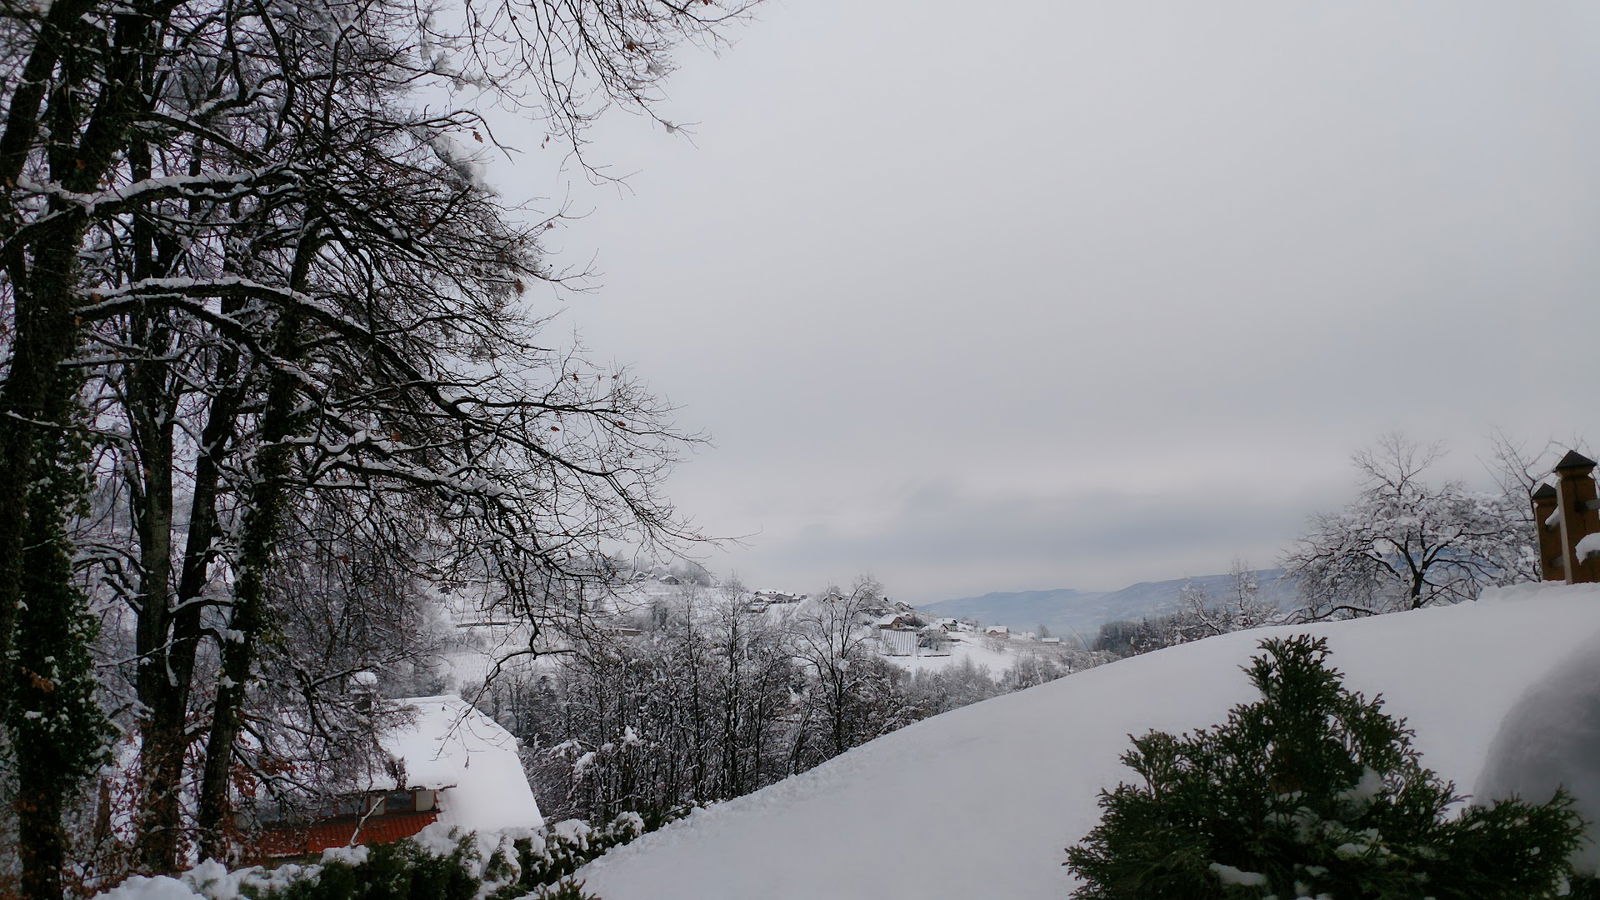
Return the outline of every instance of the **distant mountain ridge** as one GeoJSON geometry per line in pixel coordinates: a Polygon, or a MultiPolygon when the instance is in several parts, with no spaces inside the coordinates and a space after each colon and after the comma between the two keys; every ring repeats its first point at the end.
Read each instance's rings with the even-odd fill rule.
{"type": "MultiPolygon", "coordinates": [[[[1034,630],[1042,624],[1059,637],[1077,635],[1090,642],[1104,623],[1121,620],[1134,620],[1173,612],[1179,607],[1179,595],[1186,583],[1199,586],[1214,598],[1224,598],[1232,589],[1233,575],[1221,574],[1154,582],[1142,582],[1111,592],[1083,591],[1069,588],[1014,592],[995,592],[973,597],[950,599],[923,604],[918,607],[936,616],[974,619],[985,625],[1005,625],[1014,630],[1034,630]]],[[[1283,608],[1292,608],[1298,600],[1296,580],[1286,577],[1285,569],[1254,570],[1261,596],[1283,608]]]]}

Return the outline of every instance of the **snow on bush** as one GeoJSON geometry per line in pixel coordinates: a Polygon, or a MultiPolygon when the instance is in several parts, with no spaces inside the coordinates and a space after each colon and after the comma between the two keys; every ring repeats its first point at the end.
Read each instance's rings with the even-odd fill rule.
{"type": "Polygon", "coordinates": [[[635,813],[625,813],[597,828],[579,820],[564,821],[536,831],[516,830],[469,834],[442,823],[432,824],[410,839],[372,847],[345,847],[326,850],[318,863],[307,865],[289,864],[273,869],[255,866],[232,871],[212,860],[176,877],[133,876],[98,900],[385,900],[392,897],[419,900],[584,900],[589,897],[571,875],[583,864],[683,814],[686,810],[648,821],[635,813]]]}
{"type": "Polygon", "coordinates": [[[1137,739],[1122,761],[1142,777],[1144,785],[1123,784],[1101,795],[1102,821],[1069,855],[1069,864],[1083,880],[1077,900],[1140,900],[1144,898],[1374,897],[1449,900],[1527,900],[1564,896],[1568,890],[1568,856],[1578,844],[1582,826],[1567,795],[1556,790],[1540,806],[1510,799],[1452,814],[1459,801],[1452,786],[1422,766],[1405,725],[1382,712],[1381,703],[1343,688],[1341,673],[1327,666],[1327,640],[1298,635],[1265,640],[1247,671],[1262,699],[1233,708],[1223,725],[1178,737],[1155,730],[1137,739]]]}

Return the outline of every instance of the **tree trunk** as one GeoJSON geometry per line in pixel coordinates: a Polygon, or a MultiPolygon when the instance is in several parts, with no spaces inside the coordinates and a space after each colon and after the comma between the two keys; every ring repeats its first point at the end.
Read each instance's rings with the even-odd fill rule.
{"type": "MultiPolygon", "coordinates": [[[[148,715],[141,730],[142,738],[139,854],[142,864],[153,871],[169,871],[176,867],[183,828],[180,798],[185,756],[190,742],[188,704],[192,691],[196,655],[202,631],[201,613],[206,605],[199,600],[210,581],[210,566],[220,532],[216,506],[222,460],[228,455],[236,433],[239,391],[230,387],[212,402],[202,434],[202,452],[197,458],[185,548],[162,668],[167,677],[152,685],[149,698],[141,697],[148,715]]],[[[230,382],[237,362],[225,361],[223,368],[230,382]]]]}
{"type": "Polygon", "coordinates": [[[36,783],[29,780],[29,764],[19,759],[18,772],[20,783],[15,803],[20,860],[22,864],[22,896],[34,900],[45,898],[61,898],[63,894],[62,874],[66,861],[65,844],[61,832],[62,796],[43,782],[36,783]]]}
{"type": "MultiPolygon", "coordinates": [[[[0,430],[0,659],[4,659],[13,644],[20,589],[23,539],[27,526],[27,486],[33,479],[38,424],[60,391],[58,367],[75,346],[76,328],[68,322],[76,298],[72,293],[75,258],[60,260],[45,257],[30,268],[24,247],[10,245],[0,263],[14,291],[15,331],[9,372],[0,387],[0,415],[8,419],[0,430]],[[42,293],[32,284],[43,265],[42,293]],[[56,273],[50,266],[66,263],[67,269],[56,273]]],[[[62,0],[42,19],[38,35],[9,100],[0,147],[0,223],[9,239],[23,224],[11,193],[37,146],[43,105],[55,71],[69,47],[80,17],[92,7],[92,0],[62,0]]],[[[10,692],[7,678],[0,677],[0,714],[6,710],[10,692]]],[[[75,251],[77,232],[68,232],[61,239],[75,251]]]]}
{"type": "MultiPolygon", "coordinates": [[[[226,859],[226,833],[231,812],[229,786],[236,741],[241,727],[244,702],[258,641],[269,622],[266,607],[266,584],[274,543],[281,522],[284,482],[289,470],[290,454],[282,442],[290,433],[297,391],[293,377],[280,371],[273,375],[262,423],[256,471],[242,531],[233,609],[228,628],[229,638],[221,643],[221,671],[206,749],[197,820],[202,858],[226,859]]],[[[295,317],[291,313],[280,327],[279,347],[294,343],[295,317]]]]}
{"type": "MultiPolygon", "coordinates": [[[[172,334],[160,315],[141,310],[130,317],[129,344],[139,348],[140,357],[128,362],[124,390],[131,437],[131,453],[123,462],[130,491],[130,513],[139,550],[139,576],[135,628],[137,666],[134,691],[146,715],[140,723],[140,776],[138,857],[144,869],[155,872],[172,871],[176,862],[183,734],[166,728],[151,713],[181,689],[168,666],[173,614],[173,489],[175,412],[178,401],[166,361],[172,334]]],[[[134,279],[141,279],[167,273],[159,264],[151,227],[141,218],[133,226],[134,279]]],[[[135,180],[152,177],[148,147],[137,143],[129,153],[135,180]]]]}
{"type": "MultiPolygon", "coordinates": [[[[295,431],[298,381],[287,368],[300,356],[300,311],[290,308],[280,317],[272,345],[277,362],[269,381],[268,395],[261,422],[255,474],[248,497],[241,537],[229,638],[221,644],[221,671],[206,749],[197,816],[201,858],[225,859],[231,815],[230,783],[237,739],[241,729],[244,703],[258,642],[270,624],[265,585],[272,562],[273,545],[280,529],[285,491],[292,456],[283,441],[295,431]]],[[[308,223],[297,251],[288,286],[295,291],[303,289],[320,243],[314,232],[316,226],[308,223]]]]}
{"type": "MultiPolygon", "coordinates": [[[[87,228],[86,211],[55,198],[48,206],[52,217],[28,246],[14,241],[0,262],[13,289],[15,329],[10,367],[0,397],[0,547],[0,709],[12,738],[20,789],[15,804],[24,895],[35,900],[59,899],[67,842],[61,821],[63,801],[104,755],[104,718],[93,698],[93,673],[88,648],[95,631],[83,596],[72,582],[73,547],[66,525],[81,510],[86,492],[78,403],[81,375],[63,366],[80,344],[82,327],[75,314],[81,298],[78,252],[87,228]]],[[[51,182],[73,192],[92,191],[111,168],[143,103],[140,84],[157,19],[152,10],[137,10],[116,16],[109,57],[101,70],[78,59],[75,45],[92,26],[81,19],[93,4],[72,1],[50,9],[28,58],[24,77],[13,94],[0,144],[0,221],[10,239],[23,225],[11,194],[28,159],[40,149],[41,122],[49,122],[51,139],[43,148],[51,182]],[[85,119],[79,107],[95,74],[104,79],[93,110],[85,119]]]]}

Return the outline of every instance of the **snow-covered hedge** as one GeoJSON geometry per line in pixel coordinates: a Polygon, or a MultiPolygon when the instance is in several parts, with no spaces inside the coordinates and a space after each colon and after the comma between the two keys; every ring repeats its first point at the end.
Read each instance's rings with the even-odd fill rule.
{"type": "Polygon", "coordinates": [[[325,852],[320,862],[308,865],[288,864],[272,869],[256,866],[231,871],[211,860],[176,877],[135,876],[101,896],[99,900],[389,900],[513,900],[593,900],[570,875],[586,862],[682,815],[684,811],[649,821],[634,813],[624,813],[606,825],[595,827],[579,820],[564,821],[534,832],[463,833],[438,823],[428,827],[414,838],[374,847],[334,848],[325,852]]]}
{"type": "Polygon", "coordinates": [[[635,812],[623,812],[607,825],[595,828],[580,820],[567,820],[542,830],[527,840],[516,842],[523,883],[533,885],[556,885],[586,863],[613,848],[628,843],[650,831],[687,814],[689,809],[685,808],[648,820],[635,812]]]}

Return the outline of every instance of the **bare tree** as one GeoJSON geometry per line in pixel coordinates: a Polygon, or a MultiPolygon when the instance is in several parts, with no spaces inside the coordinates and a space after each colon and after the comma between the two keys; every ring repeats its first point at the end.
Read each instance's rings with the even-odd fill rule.
{"type": "Polygon", "coordinates": [[[1500,496],[1470,492],[1459,481],[1427,482],[1426,472],[1444,452],[1438,447],[1422,447],[1398,433],[1384,436],[1374,448],[1358,452],[1352,459],[1361,477],[1359,495],[1342,512],[1315,514],[1309,530],[1285,558],[1285,567],[1300,578],[1305,617],[1314,619],[1364,615],[1475,599],[1484,586],[1517,580],[1524,576],[1517,563],[1525,543],[1521,512],[1500,496]]]}
{"type": "Polygon", "coordinates": [[[1525,540],[1522,551],[1513,562],[1520,580],[1539,580],[1542,576],[1535,539],[1536,531],[1532,510],[1532,494],[1551,473],[1554,463],[1570,450],[1584,451],[1584,442],[1577,438],[1564,442],[1548,439],[1532,450],[1529,443],[1517,441],[1498,428],[1490,434],[1490,458],[1484,461],[1485,468],[1496,483],[1505,499],[1508,514],[1516,517],[1525,540]]]}
{"type": "Polygon", "coordinates": [[[1271,603],[1261,598],[1259,582],[1255,571],[1246,560],[1236,558],[1232,561],[1226,595],[1215,599],[1200,586],[1189,582],[1180,590],[1180,610],[1200,624],[1207,634],[1215,635],[1273,624],[1284,618],[1281,612],[1271,603]]]}
{"type": "Polygon", "coordinates": [[[405,569],[472,586],[482,603],[543,622],[562,584],[596,576],[589,564],[604,542],[690,540],[657,487],[683,437],[668,426],[668,411],[630,379],[544,345],[524,295],[530,284],[561,277],[544,266],[536,241],[545,221],[526,226],[481,183],[457,139],[494,139],[474,110],[425,110],[413,93],[443,80],[471,81],[537,115],[578,150],[586,122],[611,101],[649,108],[676,41],[712,38],[744,5],[469,3],[463,11],[374,0],[281,4],[75,0],[0,9],[0,184],[0,417],[0,715],[25,772],[18,800],[27,895],[58,897],[66,836],[59,825],[64,798],[104,751],[85,651],[94,630],[74,571],[91,442],[104,452],[95,473],[116,482],[86,538],[101,584],[136,616],[132,684],[141,718],[145,867],[171,868],[179,851],[179,804],[193,735],[205,732],[197,823],[203,850],[219,855],[254,684],[269,663],[262,640],[282,626],[280,573],[310,493],[366,495],[380,514],[419,514],[429,524],[424,540],[387,549],[405,569]]]}
{"type": "MultiPolygon", "coordinates": [[[[883,594],[882,586],[870,576],[862,575],[847,592],[832,585],[804,606],[791,625],[796,658],[806,666],[812,678],[803,714],[807,720],[818,724],[825,742],[823,759],[838,755],[861,740],[860,729],[870,705],[869,689],[875,686],[873,662],[883,662],[869,649],[871,634],[864,609],[879,602],[883,594]]],[[[797,751],[805,734],[806,728],[797,732],[797,751]]]]}

